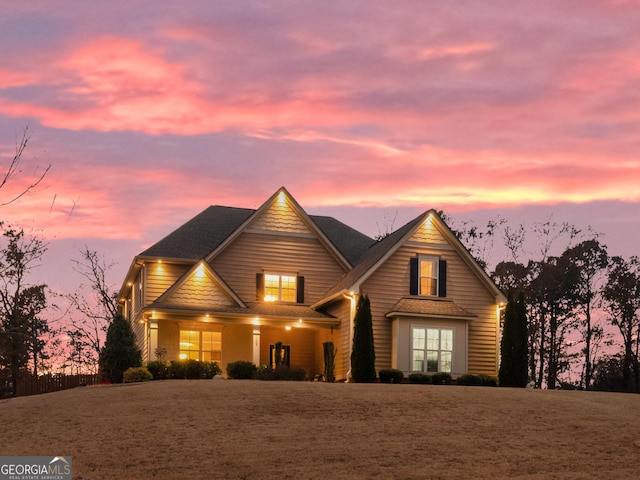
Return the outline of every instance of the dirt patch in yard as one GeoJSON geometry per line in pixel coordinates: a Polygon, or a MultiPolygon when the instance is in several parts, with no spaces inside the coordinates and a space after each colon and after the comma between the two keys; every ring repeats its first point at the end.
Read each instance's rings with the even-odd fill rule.
{"type": "Polygon", "coordinates": [[[640,466],[640,395],[587,392],[547,391],[455,386],[314,383],[205,380],[174,380],[130,385],[89,387],[48,394],[0,401],[1,455],[72,455],[74,479],[328,479],[409,479],[522,478],[533,479],[638,478],[640,466]]]}

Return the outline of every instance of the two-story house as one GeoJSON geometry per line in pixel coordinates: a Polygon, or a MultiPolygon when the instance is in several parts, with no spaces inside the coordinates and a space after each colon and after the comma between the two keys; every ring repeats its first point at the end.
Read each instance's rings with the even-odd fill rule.
{"type": "Polygon", "coordinates": [[[346,379],[350,368],[354,314],[358,296],[367,293],[371,302],[377,370],[394,367],[406,372],[450,372],[453,376],[466,373],[497,374],[499,343],[499,309],[507,300],[433,209],[429,210],[378,242],[333,218],[307,214],[285,188],[281,188],[257,210],[216,206],[207,209],[134,258],[120,292],[119,301],[123,313],[132,325],[145,360],[155,360],[157,348],[165,351],[168,359],[192,358],[219,362],[223,370],[231,361],[248,360],[259,366],[272,363],[274,344],[281,341],[287,349],[291,365],[304,367],[311,376],[324,372],[322,343],[331,340],[337,346],[336,377],[346,379]]]}

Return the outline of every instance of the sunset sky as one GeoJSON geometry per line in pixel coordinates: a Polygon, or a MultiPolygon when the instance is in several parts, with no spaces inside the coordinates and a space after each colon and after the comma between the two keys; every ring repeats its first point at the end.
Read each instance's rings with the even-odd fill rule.
{"type": "Polygon", "coordinates": [[[283,185],[309,213],[331,215],[374,237],[396,214],[395,229],[429,208],[441,209],[456,219],[483,222],[499,215],[511,222],[566,221],[601,232],[611,254],[640,255],[640,4],[635,1],[425,1],[385,2],[197,1],[165,2],[128,0],[105,2],[48,1],[4,2],[0,8],[0,156],[7,165],[26,126],[31,140],[23,157],[22,173],[0,190],[0,200],[6,200],[51,164],[51,170],[36,191],[0,209],[0,218],[48,238],[50,251],[38,273],[53,288],[66,288],[81,279],[72,275],[69,262],[85,244],[117,263],[112,280],[118,288],[134,255],[208,206],[221,205],[256,208],[283,185]]]}

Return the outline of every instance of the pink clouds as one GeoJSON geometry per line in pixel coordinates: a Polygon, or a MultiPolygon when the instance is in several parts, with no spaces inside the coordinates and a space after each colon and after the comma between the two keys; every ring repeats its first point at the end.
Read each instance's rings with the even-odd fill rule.
{"type": "Polygon", "coordinates": [[[1,31],[28,32],[27,42],[7,33],[1,39],[15,42],[0,74],[0,120],[6,126],[35,121],[49,141],[46,157],[55,165],[48,189],[12,212],[25,221],[41,212],[45,225],[68,237],[84,233],[112,238],[144,238],[144,232],[166,221],[168,209],[175,218],[213,202],[255,207],[282,184],[299,193],[304,205],[419,206],[468,210],[479,207],[610,200],[639,201],[640,169],[637,164],[640,63],[636,60],[640,14],[632,4],[592,2],[541,2],[537,7],[494,2],[462,9],[440,2],[412,2],[392,8],[363,2],[292,8],[289,4],[188,3],[181,8],[140,1],[131,6],[106,6],[94,17],[81,9],[50,12],[43,3],[39,15],[21,15],[14,6],[10,21],[18,27],[1,31]],[[146,213],[127,221],[141,204],[146,213]],[[37,62],[24,61],[38,51],[37,62]]]}

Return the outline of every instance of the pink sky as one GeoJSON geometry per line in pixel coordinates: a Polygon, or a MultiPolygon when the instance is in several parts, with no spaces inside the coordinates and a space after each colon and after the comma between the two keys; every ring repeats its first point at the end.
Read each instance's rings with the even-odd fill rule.
{"type": "Polygon", "coordinates": [[[640,254],[636,239],[640,237],[640,3],[632,1],[443,2],[439,1],[377,2],[351,0],[347,2],[114,1],[101,4],[58,1],[10,2],[0,7],[0,155],[9,162],[23,128],[28,125],[31,138],[21,174],[0,191],[1,201],[51,163],[51,170],[39,190],[2,209],[1,218],[29,229],[35,228],[50,241],[50,253],[38,274],[55,289],[81,281],[71,273],[70,261],[85,244],[119,263],[111,280],[118,287],[134,255],[211,204],[256,208],[281,186],[285,186],[309,213],[331,215],[373,236],[397,211],[396,228],[428,208],[442,209],[456,219],[483,221],[499,215],[513,222],[553,219],[596,228],[613,254],[640,254]]]}

